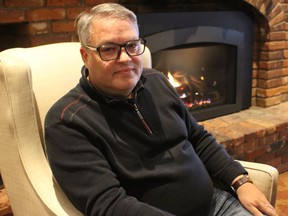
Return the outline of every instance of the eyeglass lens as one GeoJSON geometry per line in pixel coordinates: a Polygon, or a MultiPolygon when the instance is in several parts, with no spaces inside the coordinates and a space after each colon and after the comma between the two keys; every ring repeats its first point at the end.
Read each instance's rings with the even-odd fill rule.
{"type": "Polygon", "coordinates": [[[134,56],[141,55],[144,51],[144,41],[141,39],[138,40],[130,41],[123,45],[111,44],[107,44],[103,45],[98,48],[98,51],[102,60],[113,60],[118,58],[121,53],[122,46],[123,48],[124,46],[125,50],[129,56],[134,56]]]}

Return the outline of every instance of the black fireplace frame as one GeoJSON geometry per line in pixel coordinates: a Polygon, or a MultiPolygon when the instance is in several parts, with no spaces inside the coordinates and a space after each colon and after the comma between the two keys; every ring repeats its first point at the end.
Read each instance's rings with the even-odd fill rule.
{"type": "Polygon", "coordinates": [[[204,11],[202,12],[187,12],[149,13],[137,14],[140,32],[141,37],[147,38],[147,44],[152,54],[152,63],[153,61],[153,53],[182,45],[205,43],[216,43],[237,46],[236,76],[235,97],[235,103],[200,109],[190,111],[198,121],[206,120],[212,118],[237,112],[249,108],[251,105],[252,83],[252,69],[253,47],[253,18],[241,11],[204,11]]]}

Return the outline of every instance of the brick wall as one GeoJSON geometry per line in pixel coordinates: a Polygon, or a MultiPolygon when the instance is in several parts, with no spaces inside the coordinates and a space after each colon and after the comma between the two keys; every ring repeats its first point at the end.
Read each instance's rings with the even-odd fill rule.
{"type": "Polygon", "coordinates": [[[265,0],[260,1],[250,0],[249,3],[257,8],[265,18],[265,23],[260,23],[259,41],[259,47],[255,52],[260,54],[254,59],[254,70],[256,73],[256,86],[255,103],[259,106],[266,107],[281,103],[288,100],[288,77],[287,60],[288,54],[287,45],[287,31],[288,27],[287,22],[287,3],[284,1],[263,1],[265,0]]]}
{"type": "Polygon", "coordinates": [[[15,33],[22,36],[22,43],[17,40],[8,40],[8,43],[5,48],[11,47],[15,46],[34,46],[58,42],[77,41],[77,36],[75,32],[74,21],[77,16],[80,12],[104,1],[98,0],[0,0],[0,28],[2,26],[2,34],[4,32],[9,34],[13,37],[15,33]],[[10,32],[10,28],[6,29],[8,23],[14,28],[19,28],[10,32]]]}

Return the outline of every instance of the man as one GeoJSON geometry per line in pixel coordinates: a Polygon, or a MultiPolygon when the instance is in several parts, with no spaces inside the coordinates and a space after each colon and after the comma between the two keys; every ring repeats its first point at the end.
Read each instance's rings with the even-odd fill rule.
{"type": "Polygon", "coordinates": [[[195,121],[163,74],[151,69],[143,69],[141,58],[145,48],[145,40],[140,38],[135,13],[117,4],[108,3],[96,6],[88,12],[82,13],[77,20],[78,33],[81,44],[80,52],[85,65],[78,85],[56,103],[47,114],[45,125],[45,133],[48,158],[55,177],[63,190],[75,206],[86,215],[164,216],[173,215],[183,216],[202,215],[251,215],[248,211],[257,216],[264,214],[276,215],[275,211],[263,195],[249,180],[243,167],[229,156],[221,145],[195,121]],[[218,189],[214,189],[212,179],[228,187],[233,186],[242,205],[229,193],[218,189]]]}

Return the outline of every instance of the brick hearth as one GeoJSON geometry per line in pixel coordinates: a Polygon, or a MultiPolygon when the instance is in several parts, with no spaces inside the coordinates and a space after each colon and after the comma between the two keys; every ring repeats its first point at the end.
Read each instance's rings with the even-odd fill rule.
{"type": "Polygon", "coordinates": [[[280,172],[288,170],[288,144],[287,140],[288,134],[288,54],[287,40],[288,36],[287,12],[288,8],[286,1],[270,0],[219,0],[215,5],[215,1],[209,0],[200,1],[196,0],[162,0],[158,1],[142,0],[68,0],[0,0],[0,40],[4,43],[0,43],[0,50],[18,46],[26,47],[58,42],[77,41],[74,25],[74,20],[81,11],[103,2],[114,2],[121,3],[137,13],[168,12],[177,11],[238,10],[245,11],[253,17],[255,25],[254,30],[254,40],[252,94],[252,107],[241,112],[202,122],[209,131],[213,133],[216,137],[227,149],[237,159],[267,163],[277,167],[280,172]]]}
{"type": "Polygon", "coordinates": [[[247,110],[217,118],[200,122],[206,129],[214,135],[219,142],[223,144],[229,153],[237,159],[249,161],[258,162],[269,164],[277,168],[280,173],[288,170],[288,101],[275,106],[267,108],[263,108],[254,106],[247,110]]]}

